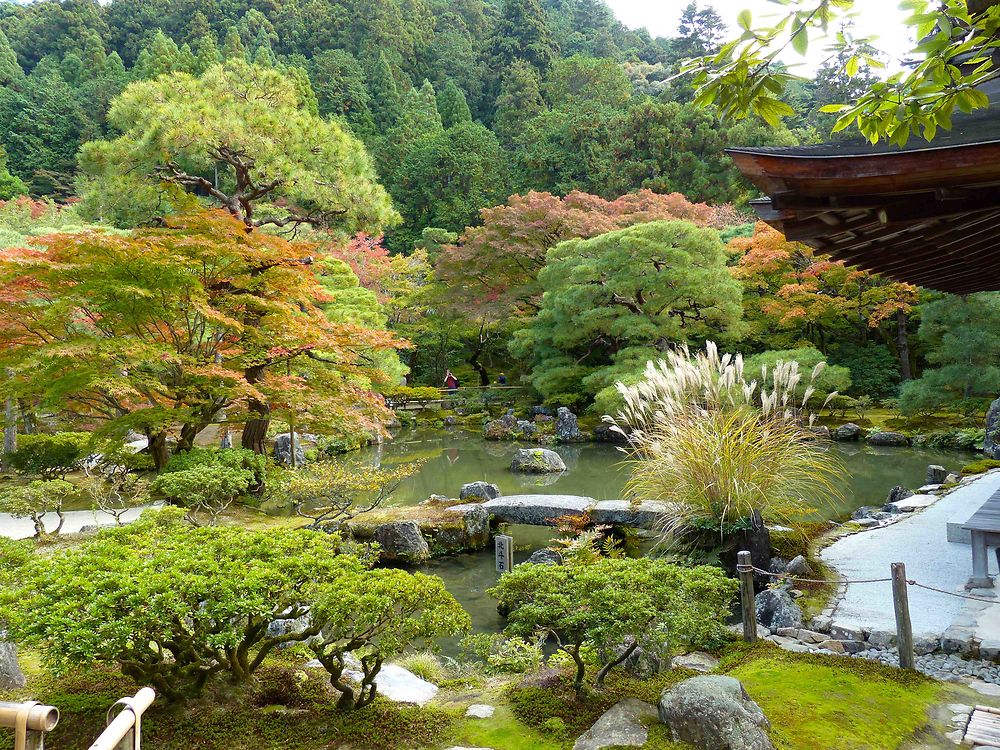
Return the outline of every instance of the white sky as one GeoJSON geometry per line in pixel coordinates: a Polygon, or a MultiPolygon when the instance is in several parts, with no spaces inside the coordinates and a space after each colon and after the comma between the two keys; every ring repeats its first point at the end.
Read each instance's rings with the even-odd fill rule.
{"type": "MultiPolygon", "coordinates": [[[[909,28],[902,24],[906,14],[897,8],[898,0],[856,0],[854,24],[856,37],[878,35],[875,46],[887,52],[892,59],[888,67],[896,68],[895,62],[905,55],[913,44],[909,37],[909,28]]],[[[678,19],[689,0],[606,0],[619,20],[631,28],[646,27],[653,36],[673,36],[676,32],[678,19]]],[[[766,17],[781,12],[783,7],[767,0],[698,0],[699,7],[710,5],[716,9],[730,27],[726,39],[733,37],[732,29],[736,28],[735,20],[740,10],[751,9],[755,25],[766,17]]],[[[804,58],[790,51],[784,56],[787,64],[806,63],[793,71],[803,75],[815,69],[825,56],[822,50],[824,44],[814,37],[811,41],[808,55],[804,58]]]]}

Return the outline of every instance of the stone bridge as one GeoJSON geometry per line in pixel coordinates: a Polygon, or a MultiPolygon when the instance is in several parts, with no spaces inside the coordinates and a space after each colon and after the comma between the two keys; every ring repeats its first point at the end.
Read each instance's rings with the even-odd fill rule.
{"type": "Polygon", "coordinates": [[[598,500],[588,497],[569,495],[520,494],[499,497],[483,503],[452,505],[449,509],[462,512],[474,507],[484,507],[496,521],[505,523],[549,526],[553,525],[552,519],[562,516],[588,513],[595,523],[626,526],[640,528],[652,528],[670,511],[667,504],[654,501],[646,501],[634,504],[624,500],[598,500]]]}

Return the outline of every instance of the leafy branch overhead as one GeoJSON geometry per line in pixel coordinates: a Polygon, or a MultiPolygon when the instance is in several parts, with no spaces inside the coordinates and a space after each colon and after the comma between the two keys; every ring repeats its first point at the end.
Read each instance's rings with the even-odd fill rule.
{"type": "MultiPolygon", "coordinates": [[[[989,106],[989,98],[980,88],[1000,75],[992,56],[1000,44],[1000,5],[993,0],[905,0],[900,6],[910,12],[905,21],[919,42],[912,50],[914,59],[907,69],[875,80],[852,102],[829,102],[819,111],[836,114],[834,133],[854,125],[872,144],[884,139],[903,146],[913,134],[932,141],[939,129],[950,130],[954,111],[968,112],[989,106]]],[[[825,37],[836,22],[844,22],[824,48],[830,60],[836,59],[842,73],[852,79],[886,68],[869,38],[855,37],[851,32],[850,12],[859,5],[853,0],[778,0],[783,14],[758,24],[748,9],[741,12],[736,19],[742,33],[713,53],[688,60],[681,71],[692,75],[696,104],[715,107],[725,116],[739,119],[755,113],[773,126],[796,112],[787,100],[792,82],[803,79],[790,72],[782,56],[790,50],[804,57],[813,39],[825,37]]]]}

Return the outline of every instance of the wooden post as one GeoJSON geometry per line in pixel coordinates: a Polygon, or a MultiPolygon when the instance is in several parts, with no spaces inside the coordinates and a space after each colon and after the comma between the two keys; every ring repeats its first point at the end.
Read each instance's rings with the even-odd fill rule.
{"type": "Polygon", "coordinates": [[[915,670],[912,629],[908,601],[907,583],[904,563],[898,562],[891,565],[892,587],[894,608],[897,630],[897,642],[899,654],[899,665],[901,669],[915,670]]]}
{"type": "Polygon", "coordinates": [[[747,551],[739,551],[737,557],[737,569],[739,576],[743,631],[744,640],[749,643],[754,643],[757,639],[757,623],[755,609],[755,597],[751,553],[747,551]]]}
{"type": "Polygon", "coordinates": [[[513,538],[508,535],[496,535],[495,540],[496,562],[496,569],[498,573],[502,573],[509,572],[513,567],[513,538]]]}

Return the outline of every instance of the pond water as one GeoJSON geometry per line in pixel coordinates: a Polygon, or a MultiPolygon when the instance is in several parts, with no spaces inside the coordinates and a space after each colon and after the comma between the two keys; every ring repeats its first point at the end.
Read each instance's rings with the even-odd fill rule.
{"type": "MultiPolygon", "coordinates": [[[[612,445],[592,443],[553,446],[567,464],[567,472],[557,475],[518,475],[509,470],[512,455],[522,444],[484,441],[479,433],[461,429],[416,428],[399,432],[391,442],[369,448],[359,455],[360,460],[386,465],[417,460],[425,462],[420,471],[399,486],[389,504],[404,505],[419,503],[434,493],[456,498],[463,483],[482,480],[496,484],[504,494],[557,494],[580,495],[601,499],[620,499],[627,476],[627,467],[623,465],[623,454],[612,445]]],[[[860,506],[882,503],[892,486],[901,485],[915,489],[923,484],[927,464],[940,464],[950,470],[957,470],[974,458],[975,454],[952,451],[871,447],[861,443],[830,443],[831,458],[844,464],[847,474],[842,489],[842,501],[833,506],[818,508],[818,516],[827,519],[842,519],[860,506]]]]}
{"type": "MultiPolygon", "coordinates": [[[[484,441],[478,433],[467,430],[418,428],[399,432],[392,442],[369,448],[360,455],[361,460],[386,465],[415,460],[423,460],[421,471],[401,484],[389,503],[396,505],[416,504],[434,494],[457,496],[462,484],[482,479],[498,485],[504,494],[534,493],[583,495],[599,499],[620,498],[628,470],[622,464],[623,454],[611,445],[590,443],[554,446],[569,468],[563,475],[538,477],[517,475],[509,471],[511,457],[521,444],[484,441]]],[[[914,489],[923,485],[927,464],[939,464],[950,470],[957,470],[977,456],[972,453],[920,449],[876,448],[860,443],[832,443],[830,454],[844,465],[847,474],[842,489],[843,500],[835,506],[819,509],[819,517],[836,520],[846,518],[858,506],[882,503],[892,486],[903,485],[914,489]]],[[[503,626],[494,601],[485,592],[497,581],[492,550],[435,559],[421,569],[439,577],[471,616],[475,632],[498,632],[503,626]]],[[[515,562],[523,561],[533,550],[548,545],[553,531],[541,527],[515,526],[510,530],[516,545],[515,562]]],[[[453,656],[460,650],[456,641],[449,639],[440,644],[444,653],[453,656]]]]}

